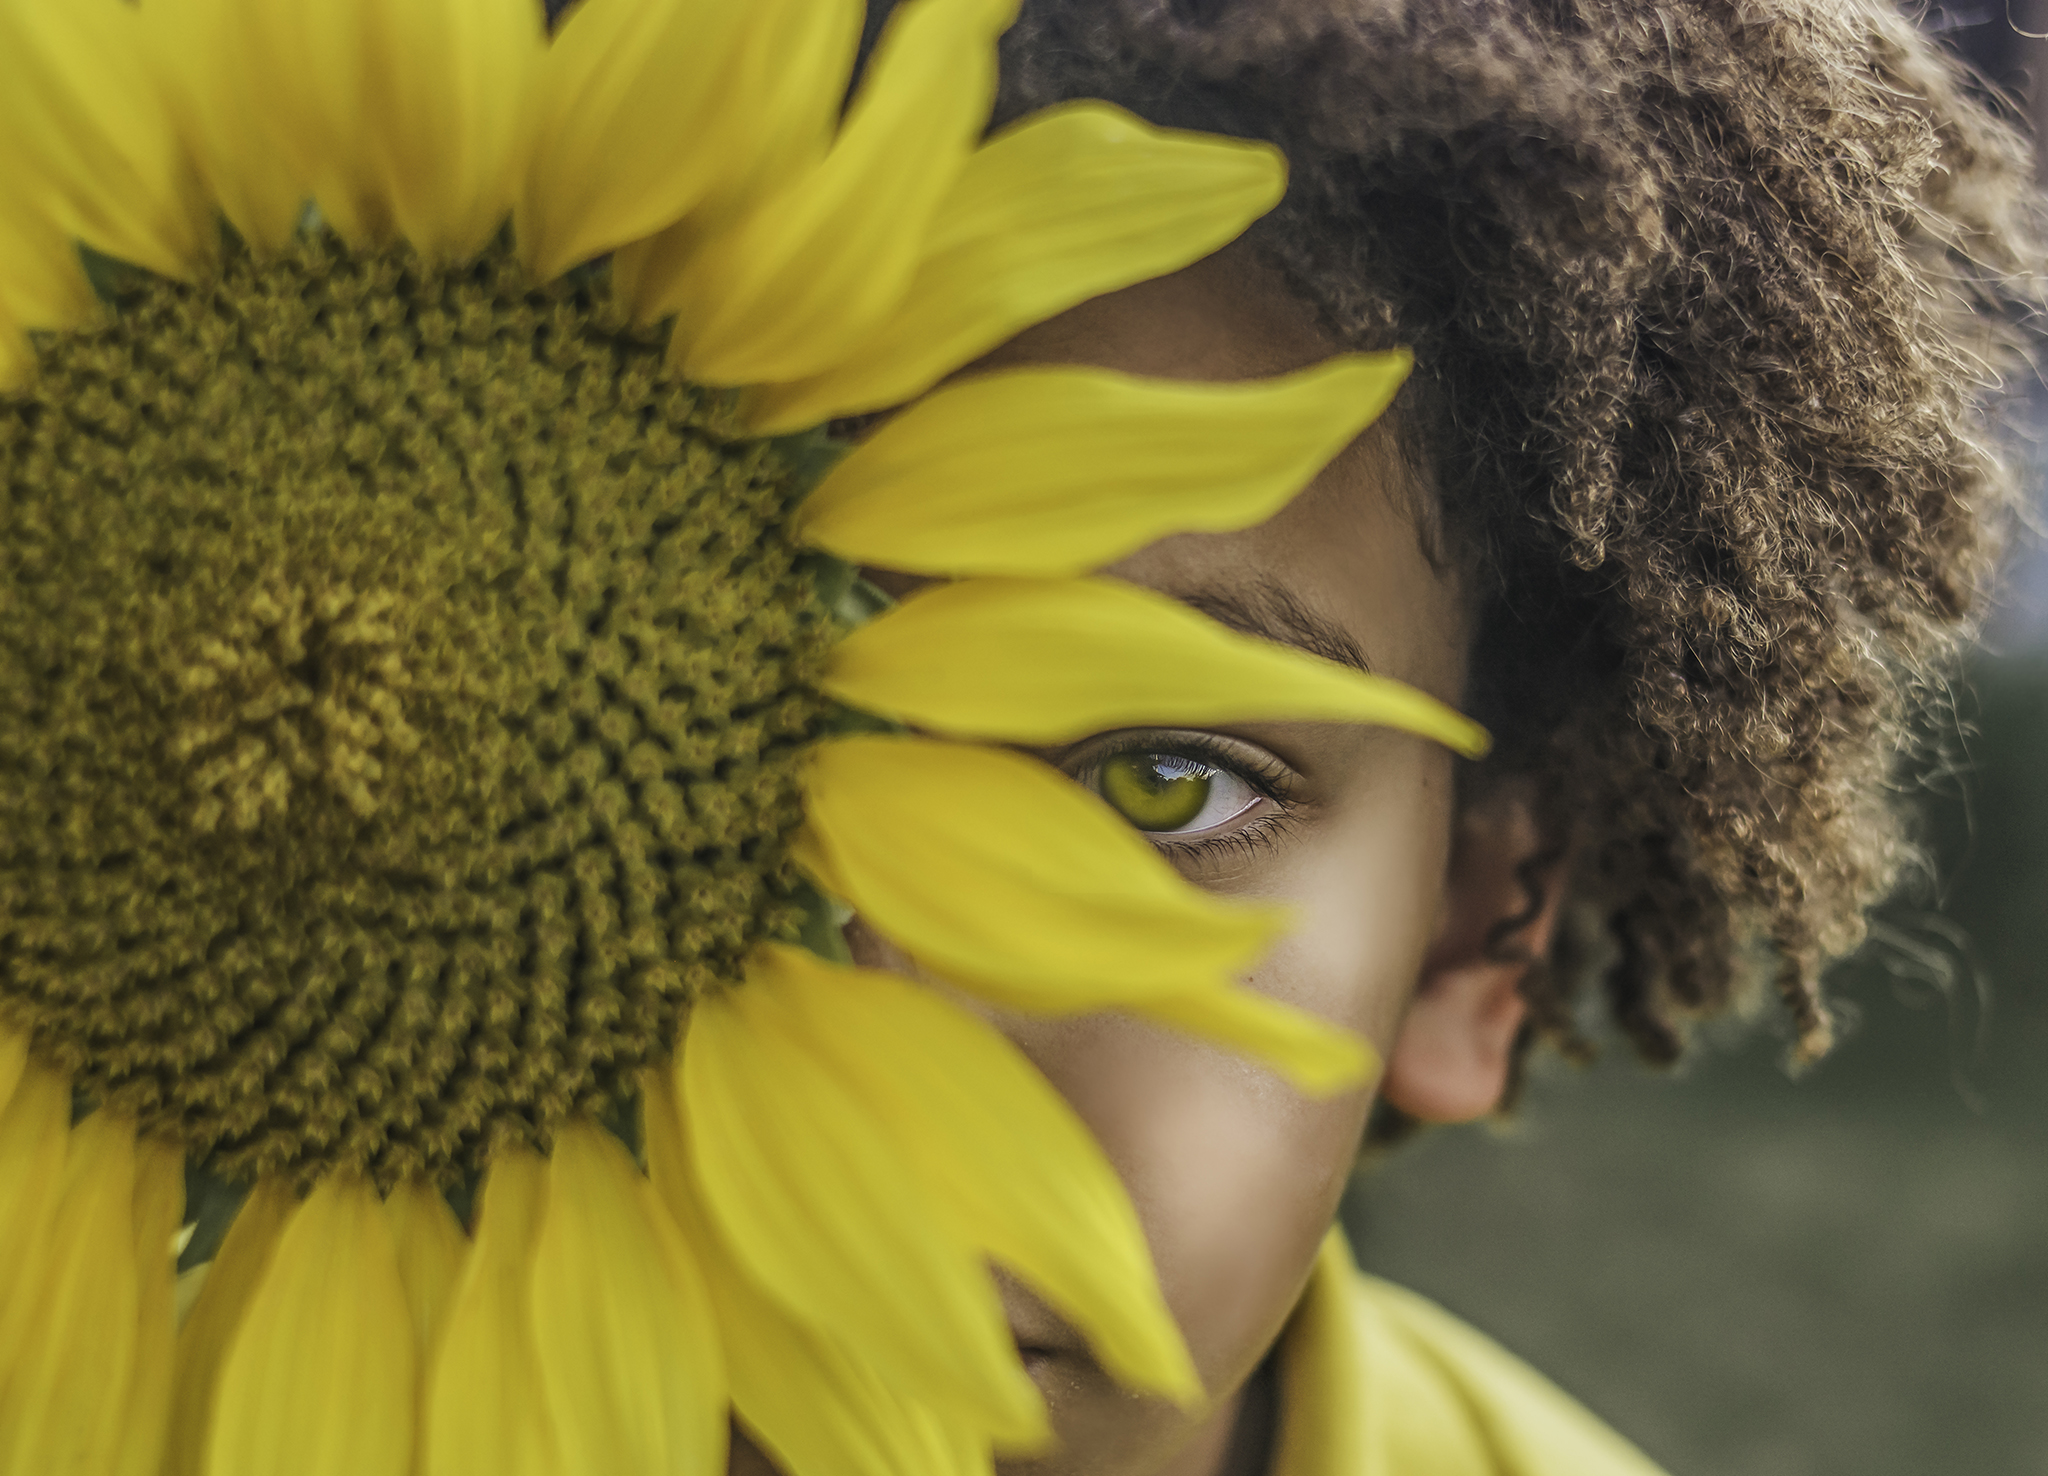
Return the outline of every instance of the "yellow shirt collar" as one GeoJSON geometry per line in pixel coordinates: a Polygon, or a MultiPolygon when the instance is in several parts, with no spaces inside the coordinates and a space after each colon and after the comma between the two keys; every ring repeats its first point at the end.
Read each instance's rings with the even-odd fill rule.
{"type": "Polygon", "coordinates": [[[1660,1469],[1555,1386],[1489,1340],[1420,1297],[1357,1272],[1341,1232],[1331,1231],[1280,1348],[1281,1424],[1271,1476],[1661,1476],[1660,1469]]]}

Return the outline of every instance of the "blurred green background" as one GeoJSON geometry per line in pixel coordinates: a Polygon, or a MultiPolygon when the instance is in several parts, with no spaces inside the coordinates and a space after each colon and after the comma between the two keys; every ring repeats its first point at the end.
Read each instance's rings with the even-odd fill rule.
{"type": "MultiPolygon", "coordinates": [[[[2017,552],[2002,610],[1935,733],[1961,761],[1917,794],[1937,877],[1884,910],[1872,944],[1832,978],[1855,1023],[1833,1056],[1795,1081],[1783,1070],[1785,1035],[1764,1023],[1718,1032],[1676,1077],[1645,1071],[1616,1044],[1587,1072],[1544,1060],[1513,1123],[1431,1132],[1356,1183],[1345,1211],[1363,1265],[1432,1296],[1535,1363],[1679,1476],[2041,1476],[2048,1472],[2048,552],[2036,536],[2017,552]]],[[[1918,17],[2036,119],[2048,114],[2048,48],[2045,0],[1929,8],[1918,17]]],[[[2037,505],[2048,522],[2048,394],[2037,386],[2012,415],[2037,505]]]]}
{"type": "Polygon", "coordinates": [[[1546,1062],[1511,1127],[1436,1131],[1357,1184],[1346,1214],[1365,1267],[1429,1294],[1532,1361],[1681,1476],[2042,1476],[2048,1463],[2048,963],[2048,651],[1981,661],[1974,674],[1979,712],[1968,817],[1960,799],[1939,806],[1940,844],[1954,864],[1945,908],[1891,908],[1881,943],[1834,982],[1861,1020],[1832,1058],[1794,1083],[1781,1070],[1783,1042],[1766,1029],[1714,1043],[1676,1079],[1635,1068],[1617,1047],[1587,1073],[1546,1062]]]}

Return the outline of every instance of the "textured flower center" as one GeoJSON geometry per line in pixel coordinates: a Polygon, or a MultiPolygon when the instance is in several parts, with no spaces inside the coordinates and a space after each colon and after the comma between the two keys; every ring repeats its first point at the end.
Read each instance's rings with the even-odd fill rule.
{"type": "Polygon", "coordinates": [[[730,439],[722,400],[663,376],[658,341],[618,327],[577,287],[532,288],[505,258],[436,271],[401,251],[362,255],[314,240],[261,264],[236,251],[204,284],[139,283],[107,326],[44,344],[36,386],[0,408],[0,1014],[33,1030],[38,1051],[90,1096],[131,1110],[227,1176],[350,1165],[377,1175],[460,1175],[505,1134],[540,1143],[571,1113],[606,1110],[637,1069],[665,1054],[690,999],[735,977],[748,948],[797,924],[787,840],[800,818],[795,765],[827,711],[811,684],[835,631],[784,524],[796,477],[775,446],[730,439]]]}

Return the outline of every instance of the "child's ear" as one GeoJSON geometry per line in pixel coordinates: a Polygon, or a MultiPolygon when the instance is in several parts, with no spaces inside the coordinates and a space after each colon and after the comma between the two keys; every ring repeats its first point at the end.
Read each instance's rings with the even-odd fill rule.
{"type": "Polygon", "coordinates": [[[1439,1123],[1470,1121],[1495,1109],[1506,1087],[1515,1039],[1527,1011],[1519,989],[1532,964],[1548,951],[1569,867],[1561,848],[1539,827],[1527,789],[1509,784],[1469,804],[1459,818],[1449,861],[1443,911],[1436,937],[1424,961],[1419,984],[1398,1032],[1380,1090],[1386,1102],[1414,1118],[1439,1123]]]}

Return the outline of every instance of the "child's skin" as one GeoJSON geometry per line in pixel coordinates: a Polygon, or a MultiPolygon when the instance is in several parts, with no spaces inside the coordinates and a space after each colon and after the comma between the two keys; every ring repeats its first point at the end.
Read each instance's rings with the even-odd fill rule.
{"type": "MultiPolygon", "coordinates": [[[[1121,1392],[1068,1327],[1020,1288],[1008,1288],[1013,1327],[1053,1411],[1059,1450],[1001,1468],[1018,1476],[1248,1476],[1264,1467],[1273,1396],[1269,1380],[1247,1382],[1278,1335],[1305,1282],[1354,1160],[1372,1093],[1312,1103],[1240,1057],[1122,1016],[1063,1021],[999,1020],[1096,1132],[1136,1202],[1169,1300],[1216,1404],[1202,1416],[1121,1392]]],[[[1522,970],[1486,944],[1494,924],[1526,909],[1514,869],[1541,846],[1524,806],[1505,797],[1456,813],[1450,753],[1408,733],[1324,724],[1250,724],[1211,735],[1252,774],[1279,778],[1284,804],[1226,778],[1213,782],[1210,815],[1241,814],[1161,847],[1192,881],[1224,894],[1285,900],[1299,909],[1299,926],[1251,979],[1258,988],[1367,1034],[1389,1063],[1378,1090],[1408,1113],[1432,1122],[1473,1119],[1497,1104],[1523,1006],[1515,991],[1522,970]]],[[[1412,512],[1432,495],[1394,453],[1391,434],[1370,430],[1273,521],[1241,533],[1175,536],[1141,550],[1109,570],[1275,639],[1357,654],[1373,668],[1457,704],[1464,679],[1467,607],[1455,577],[1431,564],[1412,512]],[[1290,629],[1287,605],[1312,625],[1290,629]]],[[[1334,351],[1275,275],[1239,247],[1174,276],[1098,299],[1026,333],[982,364],[1083,363],[1179,379],[1236,380],[1300,369],[1334,351]]],[[[1082,782],[1129,734],[1045,753],[1082,782]]],[[[862,962],[906,970],[906,961],[855,923],[850,936],[862,962]]],[[[1550,924],[1546,913],[1509,941],[1540,953],[1550,924]]],[[[1177,733],[1142,734],[1140,751],[1173,752],[1177,733]]]]}

